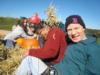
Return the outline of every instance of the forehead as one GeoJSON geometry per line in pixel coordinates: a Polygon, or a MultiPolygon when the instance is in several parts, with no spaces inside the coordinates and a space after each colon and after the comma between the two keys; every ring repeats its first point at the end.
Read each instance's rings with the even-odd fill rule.
{"type": "Polygon", "coordinates": [[[67,28],[68,29],[70,29],[78,27],[82,27],[83,26],[77,23],[78,24],[71,23],[73,24],[69,24],[67,28]]]}

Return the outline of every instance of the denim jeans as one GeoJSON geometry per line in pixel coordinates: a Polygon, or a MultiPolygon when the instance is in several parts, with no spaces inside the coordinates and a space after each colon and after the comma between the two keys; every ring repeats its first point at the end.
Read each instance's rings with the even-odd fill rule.
{"type": "Polygon", "coordinates": [[[38,58],[32,56],[28,56],[26,57],[22,60],[22,61],[20,65],[17,69],[15,74],[18,75],[40,75],[47,69],[47,65],[41,60],[38,58]]]}
{"type": "Polygon", "coordinates": [[[4,42],[6,48],[14,48],[15,42],[11,40],[7,39],[9,40],[5,40],[5,44],[4,42]]]}

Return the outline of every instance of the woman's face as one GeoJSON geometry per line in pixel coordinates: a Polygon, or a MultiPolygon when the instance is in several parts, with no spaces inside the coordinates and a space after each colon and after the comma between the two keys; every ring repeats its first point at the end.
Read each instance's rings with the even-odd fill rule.
{"type": "Polygon", "coordinates": [[[67,32],[70,39],[74,42],[78,42],[82,40],[86,39],[85,30],[80,24],[69,24],[67,28],[67,32]]]}

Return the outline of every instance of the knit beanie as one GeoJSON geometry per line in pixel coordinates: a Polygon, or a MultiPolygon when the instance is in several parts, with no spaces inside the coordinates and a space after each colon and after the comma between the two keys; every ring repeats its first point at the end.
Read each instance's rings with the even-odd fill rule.
{"type": "Polygon", "coordinates": [[[80,24],[83,28],[87,28],[86,27],[81,17],[82,16],[76,15],[72,15],[66,18],[65,26],[65,30],[68,31],[66,30],[68,26],[68,25],[72,23],[73,24],[80,24]]]}

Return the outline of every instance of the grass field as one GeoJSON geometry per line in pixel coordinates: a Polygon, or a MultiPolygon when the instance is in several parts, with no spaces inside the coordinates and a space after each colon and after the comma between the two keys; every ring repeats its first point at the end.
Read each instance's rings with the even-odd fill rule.
{"type": "Polygon", "coordinates": [[[97,41],[100,45],[100,38],[98,38],[97,41]]]}
{"type": "Polygon", "coordinates": [[[11,30],[12,29],[12,25],[0,25],[0,29],[7,30],[11,30]]]}

